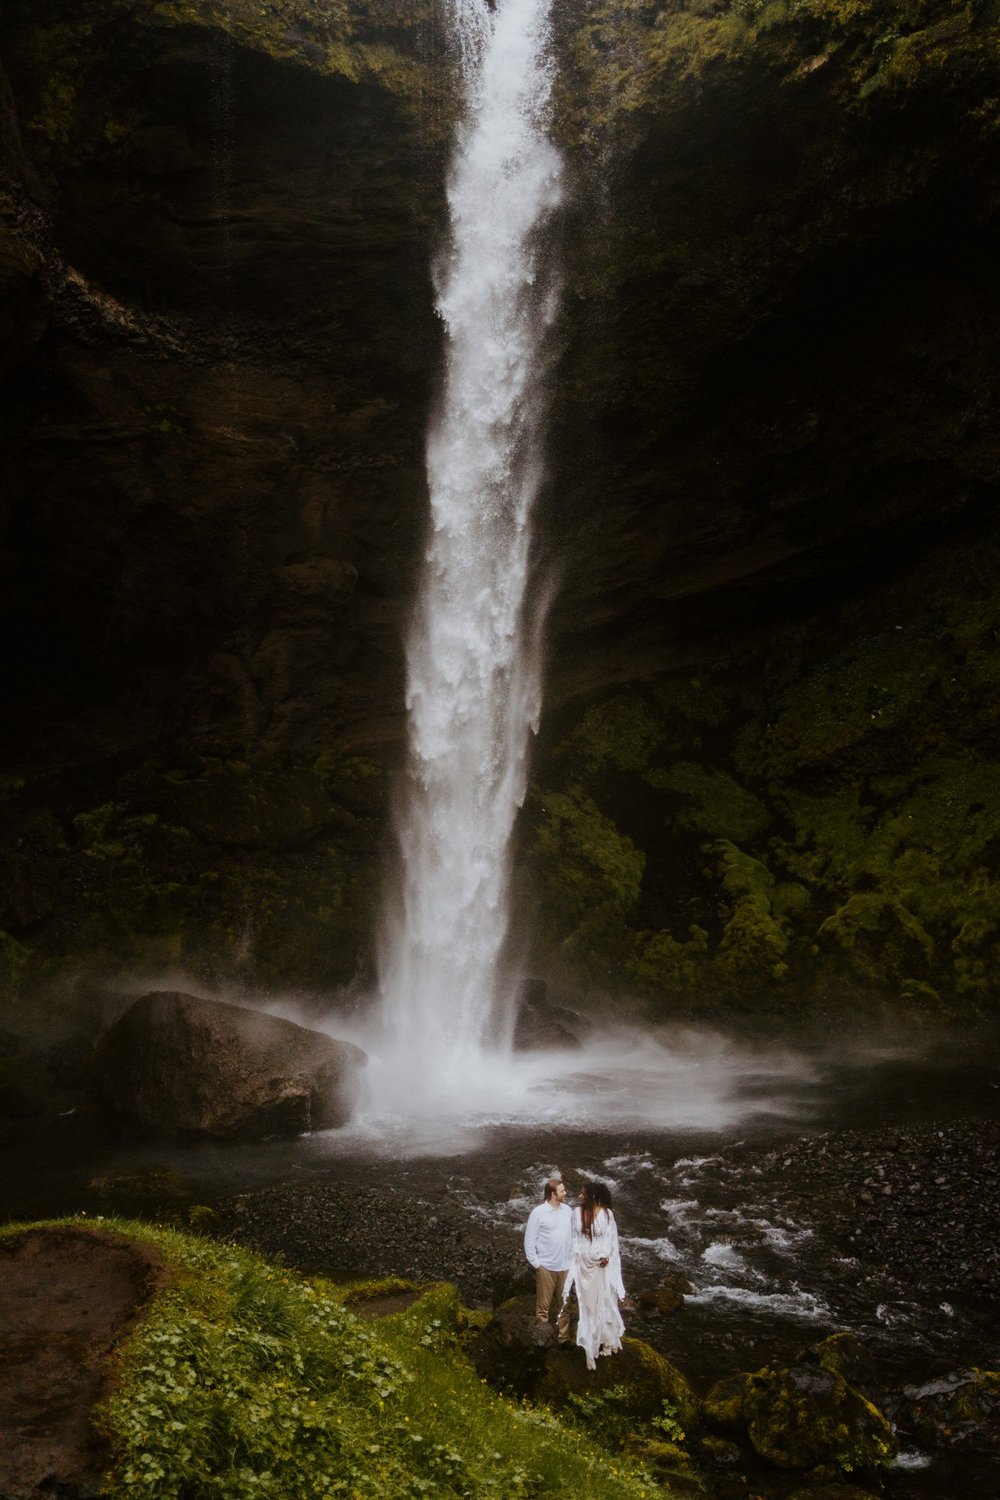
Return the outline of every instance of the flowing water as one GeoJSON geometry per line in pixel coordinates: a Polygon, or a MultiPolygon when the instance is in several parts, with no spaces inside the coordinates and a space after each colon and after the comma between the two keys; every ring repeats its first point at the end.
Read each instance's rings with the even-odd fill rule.
{"type": "MultiPolygon", "coordinates": [[[[406,1072],[410,1094],[420,1079],[429,1093],[447,1088],[470,1060],[508,1043],[513,1019],[497,977],[507,935],[510,836],[524,794],[527,745],[540,708],[538,635],[544,608],[531,594],[531,515],[541,476],[539,448],[546,332],[556,307],[543,230],[561,201],[561,163],[546,134],[552,79],[548,50],[548,0],[450,0],[451,25],[461,62],[464,102],[449,183],[450,238],[438,264],[437,307],[446,331],[446,366],[439,414],[431,427],[427,455],[432,527],[408,645],[409,764],[398,824],[402,888],[382,946],[381,981],[386,1048],[406,1072]]],[[[398,1091],[398,1070],[387,1066],[379,1076],[390,1099],[398,1091]]]]}

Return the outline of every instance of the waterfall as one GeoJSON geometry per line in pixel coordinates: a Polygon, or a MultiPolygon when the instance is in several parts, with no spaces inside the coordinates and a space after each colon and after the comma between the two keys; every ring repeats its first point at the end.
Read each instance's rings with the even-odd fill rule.
{"type": "Polygon", "coordinates": [[[386,932],[381,963],[382,1015],[388,1046],[432,1087],[490,1047],[509,1043],[512,1012],[498,982],[498,965],[508,936],[511,833],[525,791],[528,742],[540,710],[539,603],[527,619],[532,509],[540,484],[541,376],[547,330],[555,313],[555,284],[547,270],[542,231],[561,199],[561,161],[546,132],[552,86],[547,0],[447,0],[451,29],[460,60],[464,94],[448,186],[449,236],[436,272],[437,309],[445,327],[446,362],[440,406],[429,433],[426,453],[432,524],[407,646],[408,767],[396,824],[400,853],[400,888],[386,932]]]}

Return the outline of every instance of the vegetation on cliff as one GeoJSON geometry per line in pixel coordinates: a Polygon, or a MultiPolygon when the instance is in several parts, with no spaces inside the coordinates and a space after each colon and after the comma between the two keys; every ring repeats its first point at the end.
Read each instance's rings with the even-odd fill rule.
{"type": "Polygon", "coordinates": [[[548,758],[550,780],[535,790],[530,862],[546,923],[547,945],[541,958],[595,988],[636,988],[671,1010],[768,1002],[791,1011],[851,994],[939,1018],[987,1008],[1000,955],[1000,896],[994,855],[1000,841],[1000,763],[996,758],[996,706],[1000,698],[1000,618],[993,589],[997,550],[982,546],[934,555],[895,588],[846,605],[832,617],[784,629],[777,651],[773,634],[720,658],[696,678],[668,679],[593,703],[582,715],[565,715],[568,731],[548,758]]]}

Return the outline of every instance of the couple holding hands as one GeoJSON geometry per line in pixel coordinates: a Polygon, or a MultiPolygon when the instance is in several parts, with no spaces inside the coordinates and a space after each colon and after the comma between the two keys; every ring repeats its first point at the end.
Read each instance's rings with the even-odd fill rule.
{"type": "Polygon", "coordinates": [[[544,1186],[544,1201],[532,1210],[524,1233],[525,1256],[536,1271],[536,1319],[547,1327],[553,1302],[557,1303],[557,1328],[559,1344],[570,1343],[569,1295],[575,1287],[578,1305],[577,1344],[585,1350],[588,1371],[596,1369],[596,1357],[620,1351],[624,1325],[618,1306],[627,1297],[622,1280],[617,1229],[609,1190],[602,1184],[583,1184],[577,1206],[571,1210],[566,1201],[566,1187],[560,1178],[550,1178],[544,1186]]]}

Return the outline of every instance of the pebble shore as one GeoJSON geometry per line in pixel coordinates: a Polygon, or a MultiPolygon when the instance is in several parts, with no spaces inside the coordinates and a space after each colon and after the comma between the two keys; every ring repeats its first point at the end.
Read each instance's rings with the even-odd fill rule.
{"type": "MultiPolygon", "coordinates": [[[[1000,1293],[1000,1123],[970,1119],[942,1126],[916,1126],[877,1132],[838,1131],[797,1137],[775,1147],[746,1143],[725,1149],[726,1162],[743,1166],[778,1202],[794,1193],[798,1217],[808,1216],[819,1236],[869,1269],[913,1286],[922,1296],[996,1299],[1000,1293]]],[[[411,1182],[375,1184],[349,1173],[343,1179],[267,1188],[220,1203],[213,1230],[303,1270],[343,1277],[401,1276],[420,1281],[442,1279],[457,1282],[466,1301],[486,1302],[524,1269],[519,1236],[510,1226],[492,1224],[443,1188],[411,1182]]]]}

